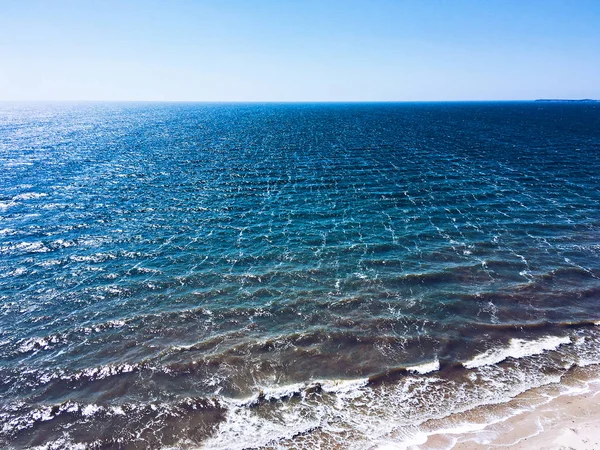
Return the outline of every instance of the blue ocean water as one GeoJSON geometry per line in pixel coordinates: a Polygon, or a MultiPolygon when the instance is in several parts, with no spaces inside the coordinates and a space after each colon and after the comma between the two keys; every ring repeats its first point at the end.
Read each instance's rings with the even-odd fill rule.
{"type": "Polygon", "coordinates": [[[417,424],[483,403],[501,402],[533,387],[557,382],[573,368],[600,363],[596,324],[600,319],[600,105],[594,104],[509,102],[501,103],[333,104],[162,104],[158,103],[0,104],[0,445],[8,447],[204,448],[363,448],[415,438],[417,424]]]}

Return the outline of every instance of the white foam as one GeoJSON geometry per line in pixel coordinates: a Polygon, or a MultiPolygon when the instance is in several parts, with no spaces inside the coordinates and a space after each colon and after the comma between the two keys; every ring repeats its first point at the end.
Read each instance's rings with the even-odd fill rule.
{"type": "MultiPolygon", "coordinates": [[[[285,385],[257,387],[254,396],[245,401],[236,401],[217,396],[219,405],[226,406],[226,416],[209,439],[200,444],[201,448],[220,449],[241,449],[251,447],[287,448],[293,446],[298,449],[327,448],[370,448],[384,450],[412,448],[425,443],[430,436],[444,434],[450,442],[461,434],[471,434],[485,438],[487,431],[480,434],[485,427],[520,413],[523,405],[510,406],[499,414],[495,412],[473,422],[453,419],[452,415],[470,410],[478,406],[506,403],[528,389],[561,382],[561,374],[540,372],[534,360],[524,360],[518,369],[493,363],[511,357],[522,357],[541,353],[571,342],[596,348],[597,340],[576,338],[574,334],[573,338],[547,336],[536,340],[512,339],[506,347],[489,350],[470,361],[478,370],[466,372],[472,383],[435,376],[406,376],[393,383],[369,383],[367,378],[351,379],[325,379],[285,385]],[[443,421],[429,431],[420,425],[431,419],[443,421]]],[[[82,415],[93,414],[97,421],[108,415],[128,415],[135,405],[106,407],[100,414],[92,409],[97,405],[80,405],[82,415]]],[[[439,370],[439,360],[432,361],[407,368],[418,374],[439,370]]],[[[85,373],[94,377],[107,376],[134,366],[103,366],[99,372],[85,373]]],[[[152,406],[153,411],[161,410],[165,405],[152,406]]]]}
{"type": "Polygon", "coordinates": [[[22,242],[8,246],[4,246],[0,247],[0,253],[6,253],[18,250],[25,252],[37,253],[42,252],[47,252],[51,250],[42,243],[38,241],[39,242],[22,242]]]}
{"type": "Polygon", "coordinates": [[[536,340],[510,339],[508,347],[501,348],[493,348],[476,356],[470,360],[462,363],[464,367],[470,369],[499,363],[508,358],[521,358],[543,353],[543,352],[557,349],[560,345],[572,343],[570,337],[547,336],[536,340]]]}
{"type": "Polygon", "coordinates": [[[7,209],[13,206],[17,205],[17,203],[13,201],[0,201],[0,209],[7,209]]]}
{"type": "Polygon", "coordinates": [[[93,415],[103,409],[99,406],[94,404],[90,404],[82,408],[81,412],[83,416],[89,416],[93,415]]]}
{"type": "Polygon", "coordinates": [[[298,383],[276,387],[265,387],[260,390],[263,398],[267,400],[276,400],[292,396],[297,394],[304,390],[306,386],[304,383],[298,383]]]}
{"type": "Polygon", "coordinates": [[[68,450],[84,450],[87,448],[87,444],[78,443],[74,443],[69,440],[68,437],[62,437],[58,439],[39,446],[32,447],[33,450],[53,450],[58,448],[68,450]]]}
{"type": "Polygon", "coordinates": [[[54,372],[49,372],[41,375],[39,381],[43,384],[58,378],[59,379],[73,381],[79,380],[85,377],[89,378],[91,380],[98,380],[126,373],[132,372],[141,366],[137,364],[133,365],[129,364],[110,364],[108,365],[85,369],[75,373],[67,374],[62,371],[54,372]]]}
{"type": "Polygon", "coordinates": [[[53,344],[60,343],[60,338],[55,335],[44,337],[34,337],[27,339],[21,341],[18,351],[21,353],[26,353],[35,350],[46,350],[53,344]]]}
{"type": "Polygon", "coordinates": [[[346,393],[358,390],[366,386],[369,382],[368,378],[362,378],[358,379],[345,379],[321,380],[314,383],[319,385],[323,391],[330,393],[346,393]]]}
{"type": "Polygon", "coordinates": [[[125,326],[126,322],[123,320],[110,320],[110,321],[103,323],[98,324],[93,326],[82,328],[82,331],[87,334],[94,332],[100,333],[104,330],[114,328],[119,328],[125,326]]]}
{"type": "Polygon", "coordinates": [[[30,193],[25,193],[16,195],[12,200],[14,201],[19,200],[23,200],[34,199],[44,197],[48,195],[49,194],[44,193],[40,193],[28,192],[30,193]]]}
{"type": "Polygon", "coordinates": [[[28,270],[24,267],[17,267],[17,268],[7,273],[9,274],[6,275],[11,276],[19,276],[25,274],[27,271],[28,270]]]}
{"type": "Polygon", "coordinates": [[[410,366],[405,369],[408,371],[413,372],[421,374],[425,374],[440,370],[440,365],[439,360],[435,359],[434,361],[421,364],[420,365],[410,366]]]}
{"type": "Polygon", "coordinates": [[[136,365],[126,364],[120,365],[109,365],[93,368],[87,369],[79,373],[79,377],[86,376],[90,378],[95,380],[102,379],[116,375],[132,372],[136,369],[136,365]]]}
{"type": "Polygon", "coordinates": [[[125,412],[122,407],[118,406],[115,406],[111,407],[111,410],[114,415],[126,415],[125,412]]]}
{"type": "Polygon", "coordinates": [[[251,408],[229,408],[226,421],[220,425],[219,431],[202,444],[201,448],[215,450],[241,450],[249,447],[260,448],[272,444],[278,440],[289,438],[315,428],[319,425],[319,421],[296,414],[292,411],[283,413],[280,420],[269,420],[254,413],[251,408]]]}
{"type": "Polygon", "coordinates": [[[250,397],[240,400],[225,400],[225,402],[239,407],[253,405],[262,399],[269,401],[282,399],[298,395],[304,396],[309,389],[318,388],[327,393],[340,395],[356,393],[369,384],[368,378],[362,378],[358,379],[328,379],[318,380],[308,383],[297,383],[279,386],[258,386],[258,392],[250,397]]]}

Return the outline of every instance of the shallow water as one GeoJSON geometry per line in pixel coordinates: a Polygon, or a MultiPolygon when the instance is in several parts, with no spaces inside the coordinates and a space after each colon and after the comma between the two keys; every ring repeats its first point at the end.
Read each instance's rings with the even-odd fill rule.
{"type": "Polygon", "coordinates": [[[0,445],[16,447],[81,445],[90,447],[327,448],[337,445],[359,448],[414,441],[420,423],[479,405],[503,402],[530,388],[558,381],[571,367],[600,363],[596,323],[600,318],[600,107],[592,104],[479,103],[361,104],[4,104],[0,105],[0,324],[0,445]]]}

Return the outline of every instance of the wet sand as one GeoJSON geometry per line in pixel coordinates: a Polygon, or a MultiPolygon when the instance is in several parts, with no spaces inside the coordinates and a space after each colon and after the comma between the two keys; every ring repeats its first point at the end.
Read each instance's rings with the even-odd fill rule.
{"type": "MultiPolygon", "coordinates": [[[[473,420],[464,427],[472,429],[461,433],[452,432],[432,434],[424,445],[417,448],[431,450],[435,449],[472,450],[507,448],[514,450],[548,449],[589,450],[600,449],[600,381],[597,377],[599,370],[596,366],[578,370],[558,386],[550,386],[529,391],[503,406],[497,408],[496,421],[487,426],[476,424],[477,420],[473,420]],[[502,417],[508,410],[513,410],[509,417],[502,417]],[[556,397],[558,391],[563,392],[556,397]]],[[[475,411],[468,415],[475,414],[481,419],[490,420],[488,415],[475,411]]]]}

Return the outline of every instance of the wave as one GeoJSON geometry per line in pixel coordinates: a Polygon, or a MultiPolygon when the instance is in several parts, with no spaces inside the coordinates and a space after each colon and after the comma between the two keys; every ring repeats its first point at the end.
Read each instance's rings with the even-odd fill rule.
{"type": "Polygon", "coordinates": [[[66,346],[83,339],[89,339],[90,334],[100,333],[115,328],[120,328],[127,325],[126,320],[115,319],[82,327],[78,327],[59,333],[42,336],[34,336],[27,338],[23,338],[15,342],[8,341],[0,343],[0,347],[8,343],[12,348],[11,354],[26,354],[31,352],[35,352],[52,350],[60,346],[66,346]]]}
{"type": "MultiPolygon", "coordinates": [[[[404,446],[418,443],[432,434],[454,434],[483,428],[494,421],[496,416],[480,421],[469,420],[467,412],[479,408],[511,402],[524,392],[544,386],[556,385],[574,367],[600,363],[599,335],[593,326],[574,330],[571,336],[546,336],[536,339],[512,339],[506,347],[489,350],[462,364],[445,366],[441,372],[439,359],[396,369],[401,376],[390,376],[390,370],[371,377],[347,378],[326,378],[286,384],[256,384],[250,397],[238,398],[219,394],[178,398],[168,401],[155,400],[115,402],[100,394],[93,404],[71,400],[55,404],[13,404],[13,409],[0,411],[4,427],[0,435],[0,442],[15,442],[31,430],[50,430],[47,424],[53,423],[48,440],[57,439],[72,432],[79,442],[83,438],[75,431],[94,427],[111,429],[115,435],[111,438],[133,443],[149,421],[173,433],[169,441],[163,436],[153,437],[162,440],[152,441],[156,446],[190,444],[212,449],[225,449],[254,447],[313,448],[320,445],[363,448],[389,445],[404,446]],[[497,364],[507,358],[518,358],[519,366],[497,364]],[[564,345],[558,358],[545,353],[564,345]],[[201,423],[201,430],[194,435],[191,427],[201,423]]],[[[101,380],[137,369],[124,366],[91,369],[78,373],[79,379],[101,380]]],[[[86,390],[101,393],[90,385],[86,390]]],[[[113,440],[102,445],[116,445],[113,440]]],[[[128,399],[134,394],[130,388],[128,399]]],[[[111,382],[111,389],[118,386],[111,382]]]]}
{"type": "Polygon", "coordinates": [[[19,194],[13,197],[12,199],[13,201],[24,200],[35,199],[45,197],[49,195],[45,193],[41,193],[29,192],[30,193],[25,193],[19,194]]]}
{"type": "MultiPolygon", "coordinates": [[[[576,354],[586,348],[593,360],[584,363],[600,363],[596,336],[588,335],[590,328],[577,331],[584,334],[575,337],[547,336],[534,340],[514,339],[502,358],[494,356],[500,362],[507,357],[519,358],[521,362],[518,368],[491,363],[491,358],[464,372],[459,371],[449,378],[439,375],[439,360],[404,368],[406,375],[390,383],[363,380],[351,380],[352,389],[337,391],[333,398],[329,398],[321,391],[299,384],[276,389],[276,395],[265,394],[264,398],[276,401],[270,408],[279,410],[277,415],[263,413],[266,404],[258,401],[252,405],[261,412],[239,407],[228,410],[225,422],[219,425],[218,432],[205,442],[203,448],[243,448],[251,442],[255,447],[300,448],[315,448],[316,444],[326,442],[328,446],[367,448],[404,448],[426,442],[429,436],[443,434],[456,435],[467,432],[476,432],[532,407],[531,395],[520,399],[521,394],[546,386],[555,389],[572,368],[578,366],[576,354]],[[574,351],[571,362],[556,362],[552,358],[538,359],[544,352],[577,342],[581,349],[569,348],[574,351]],[[509,405],[500,415],[489,405],[509,405]],[[284,417],[288,427],[282,427],[275,417],[284,417]],[[251,441],[244,441],[241,436],[252,436],[251,441]],[[289,403],[286,399],[298,398],[297,402],[289,403]],[[414,378],[410,373],[425,375],[414,378]]],[[[543,393],[538,401],[548,401],[549,393],[543,393]]]]}
{"type": "MultiPolygon", "coordinates": [[[[441,370],[438,358],[417,364],[410,363],[419,361],[421,352],[428,350],[436,354],[439,350],[437,344],[418,337],[381,336],[373,337],[365,333],[358,334],[347,331],[333,331],[316,327],[300,333],[276,335],[260,341],[246,340],[243,330],[222,331],[219,335],[208,335],[196,342],[174,345],[163,349],[156,347],[144,357],[124,359],[107,358],[94,366],[69,369],[52,367],[29,367],[24,371],[5,368],[0,373],[4,376],[3,389],[17,390],[46,387],[47,391],[68,393],[75,384],[81,389],[85,386],[105,389],[108,385],[98,381],[113,378],[122,384],[137,376],[151,376],[160,382],[177,379],[186,385],[192,379],[204,388],[203,394],[224,391],[231,395],[247,395],[251,393],[251,383],[268,380],[268,374],[286,367],[290,370],[289,376],[282,380],[292,384],[313,378],[318,380],[344,370],[354,370],[355,377],[376,382],[390,382],[411,374],[424,375],[441,370]],[[361,362],[377,370],[355,370],[356,356],[368,352],[369,356],[361,356],[361,362]],[[261,362],[259,366],[240,356],[252,354],[252,359],[261,362]],[[336,354],[329,354],[331,347],[337,348],[336,354]]],[[[37,352],[52,352],[56,355],[75,354],[81,356],[87,347],[82,347],[81,342],[110,342],[120,336],[120,331],[106,335],[109,330],[125,327],[131,332],[133,319],[112,320],[71,330],[66,333],[27,338],[19,341],[2,343],[5,353],[24,359],[37,352]]],[[[529,340],[512,338],[505,347],[492,348],[473,356],[473,350],[447,348],[450,352],[443,358],[447,367],[459,363],[467,369],[500,363],[508,358],[516,359],[539,354],[571,342],[569,337],[547,336],[529,340]]],[[[517,324],[493,327],[483,326],[481,331],[499,336],[519,335],[527,325],[517,324]]],[[[543,322],[529,327],[528,332],[539,335],[557,326],[543,322]]],[[[316,381],[320,390],[329,391],[346,383],[316,381]]],[[[591,323],[559,326],[564,332],[590,328],[591,323]]],[[[204,310],[193,310],[193,316],[202,315],[210,320],[211,316],[204,310]]],[[[379,330],[383,325],[377,321],[379,330]]]]}
{"type": "Polygon", "coordinates": [[[228,403],[238,406],[253,406],[265,401],[270,402],[294,397],[298,396],[302,397],[319,392],[331,394],[348,394],[359,391],[369,385],[371,379],[366,378],[348,379],[328,379],[316,380],[309,382],[302,382],[279,386],[259,386],[257,393],[245,399],[240,400],[234,399],[223,399],[224,403],[228,403]]]}
{"type": "MultiPolygon", "coordinates": [[[[131,426],[137,423],[142,425],[147,421],[166,421],[173,420],[184,421],[187,416],[194,415],[199,416],[206,421],[220,421],[224,406],[218,400],[201,397],[187,397],[174,402],[155,401],[151,402],[129,402],[114,404],[87,403],[69,400],[61,403],[37,405],[31,408],[23,403],[15,403],[0,411],[0,417],[2,424],[0,431],[0,445],[7,438],[18,439],[35,427],[55,427],[60,428],[62,423],[70,423],[65,428],[84,427],[93,422],[98,427],[120,425],[122,430],[116,430],[115,434],[122,434],[123,430],[132,431],[131,426]]],[[[52,435],[52,430],[48,428],[48,433],[52,435]]]]}
{"type": "Polygon", "coordinates": [[[42,242],[37,241],[35,242],[22,242],[8,245],[0,246],[0,254],[12,254],[13,252],[28,253],[44,253],[52,250],[42,242]]]}
{"type": "Polygon", "coordinates": [[[488,350],[483,353],[477,355],[470,360],[462,363],[465,368],[470,369],[499,363],[508,358],[520,358],[540,354],[549,350],[555,350],[561,345],[571,343],[571,339],[566,336],[562,337],[554,336],[547,336],[534,340],[528,340],[512,338],[509,342],[508,347],[502,348],[493,348],[488,350]]]}
{"type": "Polygon", "coordinates": [[[22,340],[18,348],[18,353],[27,353],[32,351],[45,350],[51,348],[55,344],[57,344],[64,340],[64,337],[59,335],[53,335],[46,337],[34,337],[22,340]]]}
{"type": "Polygon", "coordinates": [[[439,360],[435,359],[435,360],[430,362],[419,364],[421,365],[410,366],[406,368],[407,371],[421,374],[425,374],[437,371],[440,369],[440,365],[439,360]]]}

